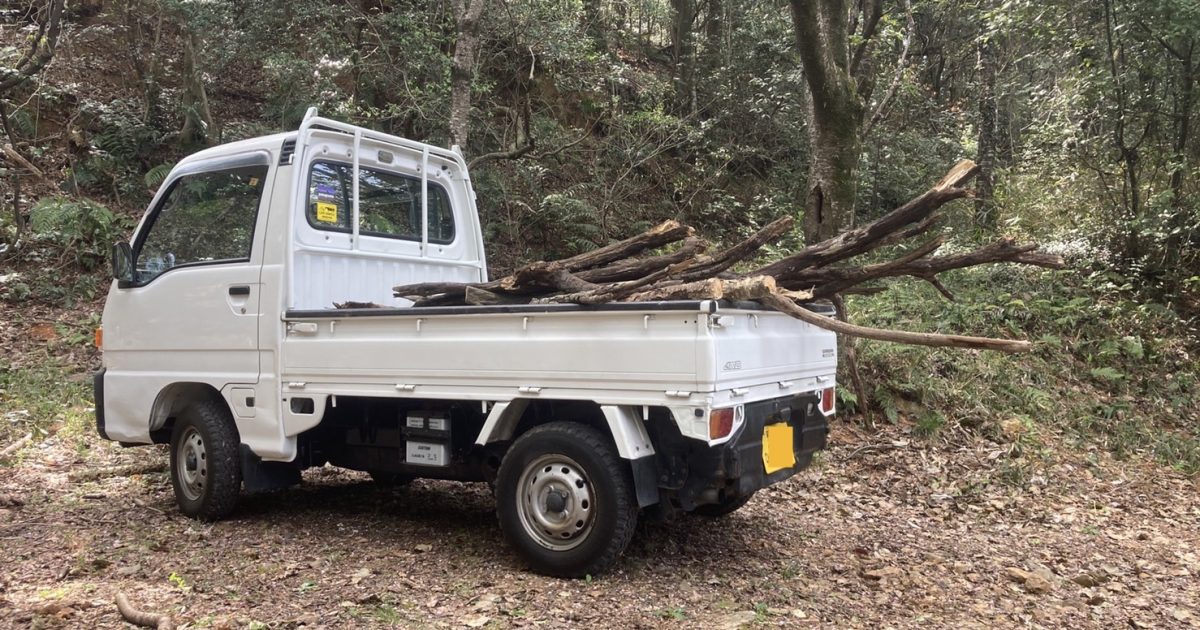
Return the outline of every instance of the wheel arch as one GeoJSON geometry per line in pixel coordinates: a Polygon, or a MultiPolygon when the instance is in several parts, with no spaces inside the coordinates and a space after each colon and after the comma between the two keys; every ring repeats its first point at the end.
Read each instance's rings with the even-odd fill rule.
{"type": "Polygon", "coordinates": [[[619,405],[604,405],[594,401],[564,400],[550,400],[520,398],[507,402],[498,402],[491,409],[476,441],[479,446],[510,442],[534,427],[557,421],[568,421],[588,425],[607,436],[621,458],[630,466],[635,485],[639,507],[646,507],[659,502],[657,461],[653,444],[642,418],[641,406],[619,405]]]}
{"type": "Polygon", "coordinates": [[[169,443],[175,420],[183,411],[196,402],[203,400],[214,400],[227,407],[228,405],[224,398],[216,388],[209,384],[200,382],[177,382],[164,387],[158,394],[152,406],[149,421],[150,435],[154,443],[169,443]]]}

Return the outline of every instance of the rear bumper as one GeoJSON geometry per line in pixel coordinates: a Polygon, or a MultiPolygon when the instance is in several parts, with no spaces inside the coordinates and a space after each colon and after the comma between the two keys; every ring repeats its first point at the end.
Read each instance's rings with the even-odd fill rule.
{"type": "Polygon", "coordinates": [[[103,368],[93,375],[93,387],[95,410],[96,425],[98,433],[103,439],[110,439],[106,431],[105,425],[104,404],[104,376],[107,368],[103,368]]]}
{"type": "Polygon", "coordinates": [[[811,393],[772,399],[745,405],[745,420],[739,430],[728,442],[716,446],[691,449],[684,462],[677,462],[660,482],[666,479],[680,508],[689,511],[700,505],[719,503],[751,494],[760,489],[789,478],[810,464],[815,452],[824,448],[829,428],[827,417],[822,414],[818,394],[811,393]],[[795,465],[767,474],[763,459],[764,426],[784,422],[792,427],[795,465]]]}

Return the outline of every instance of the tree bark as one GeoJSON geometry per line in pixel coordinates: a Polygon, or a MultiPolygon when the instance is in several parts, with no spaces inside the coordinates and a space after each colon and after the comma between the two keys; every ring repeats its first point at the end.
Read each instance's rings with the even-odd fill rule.
{"type": "Polygon", "coordinates": [[[1169,270],[1180,264],[1182,243],[1190,242],[1194,228],[1190,228],[1188,219],[1190,214],[1185,198],[1184,180],[1188,170],[1188,150],[1192,111],[1194,104],[1194,90],[1196,74],[1195,55],[1195,40],[1188,40],[1186,48],[1171,49],[1179,63],[1180,79],[1180,86],[1175,109],[1174,162],[1169,183],[1172,201],[1172,216],[1169,222],[1169,233],[1165,248],[1165,265],[1169,270]]]}
{"type": "Polygon", "coordinates": [[[13,67],[0,67],[0,95],[25,82],[39,73],[53,58],[61,31],[65,0],[49,0],[44,10],[46,15],[38,22],[38,32],[28,39],[30,47],[23,52],[13,67]]]}
{"type": "Polygon", "coordinates": [[[859,132],[864,110],[851,69],[849,42],[848,6],[845,0],[791,0],[794,31],[806,80],[811,94],[811,118],[809,127],[811,150],[803,228],[806,241],[811,244],[832,238],[854,224],[857,190],[857,173],[861,143],[859,132]]]}
{"type": "Polygon", "coordinates": [[[979,123],[977,131],[977,161],[979,165],[979,172],[976,178],[975,195],[976,223],[983,230],[994,230],[997,219],[994,206],[995,170],[997,138],[997,110],[995,94],[996,80],[996,64],[994,44],[983,34],[977,46],[977,68],[980,76],[979,81],[978,111],[979,123]]]}
{"type": "Polygon", "coordinates": [[[693,30],[696,14],[696,0],[670,0],[674,12],[672,23],[672,57],[677,108],[679,112],[686,114],[695,110],[694,76],[695,72],[695,38],[693,30]]]}
{"type": "Polygon", "coordinates": [[[890,243],[898,233],[903,234],[905,238],[919,234],[932,227],[936,222],[930,220],[937,209],[950,201],[969,196],[969,191],[961,186],[977,173],[977,165],[969,160],[963,160],[949,171],[938,184],[926,192],[897,209],[870,223],[844,232],[834,237],[811,245],[792,255],[752,272],[753,275],[769,275],[780,278],[807,268],[826,265],[853,257],[879,247],[884,243],[890,243]],[[899,231],[914,223],[918,229],[899,231]]]}
{"type": "Polygon", "coordinates": [[[452,144],[458,146],[462,152],[467,152],[471,104],[471,93],[475,72],[475,57],[479,39],[479,25],[487,0],[454,0],[457,34],[451,72],[451,106],[449,127],[452,144]]]}
{"type": "Polygon", "coordinates": [[[1032,350],[1032,344],[1027,341],[998,339],[956,335],[899,331],[873,328],[855,325],[809,311],[788,298],[772,294],[759,299],[762,303],[810,324],[838,333],[863,338],[898,343],[936,347],[950,347],[992,350],[1006,352],[1026,352],[1032,350]]]}
{"type": "Polygon", "coordinates": [[[203,77],[197,57],[198,39],[195,34],[187,34],[184,38],[184,52],[183,59],[185,82],[184,98],[181,100],[184,107],[184,122],[179,135],[179,141],[181,145],[198,144],[206,144],[214,135],[216,128],[211,110],[203,77]]]}

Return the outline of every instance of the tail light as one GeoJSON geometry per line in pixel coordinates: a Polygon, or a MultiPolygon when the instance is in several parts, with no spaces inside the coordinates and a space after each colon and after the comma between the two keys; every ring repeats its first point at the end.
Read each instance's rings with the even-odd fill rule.
{"type": "Polygon", "coordinates": [[[833,414],[835,407],[835,388],[831,387],[823,390],[821,396],[821,410],[826,415],[833,414]]]}
{"type": "Polygon", "coordinates": [[[734,408],[712,409],[709,421],[709,438],[712,440],[723,438],[729,435],[732,431],[734,423],[734,408]]]}

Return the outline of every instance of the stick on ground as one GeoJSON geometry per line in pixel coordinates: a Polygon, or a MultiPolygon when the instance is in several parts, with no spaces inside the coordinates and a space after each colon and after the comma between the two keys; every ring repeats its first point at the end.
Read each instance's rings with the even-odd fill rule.
{"type": "Polygon", "coordinates": [[[131,624],[161,630],[175,630],[176,625],[170,615],[145,612],[134,608],[124,593],[117,593],[116,598],[116,604],[119,612],[123,618],[131,624]]]}
{"type": "Polygon", "coordinates": [[[32,441],[32,433],[29,433],[7,446],[2,450],[0,450],[0,459],[4,459],[17,452],[27,444],[32,441]]]}
{"type": "Polygon", "coordinates": [[[85,469],[69,473],[68,480],[72,482],[90,481],[110,477],[124,477],[141,474],[161,473],[167,471],[167,463],[159,461],[152,462],[109,467],[85,469]]]}

